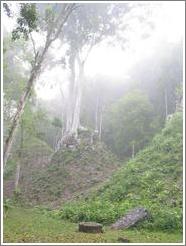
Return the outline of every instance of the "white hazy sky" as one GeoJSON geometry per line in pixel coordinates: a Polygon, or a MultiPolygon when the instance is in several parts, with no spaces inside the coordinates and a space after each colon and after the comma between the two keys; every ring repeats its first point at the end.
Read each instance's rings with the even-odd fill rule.
{"type": "MultiPolygon", "coordinates": [[[[142,60],[153,52],[160,43],[167,42],[178,42],[182,38],[184,38],[185,22],[185,3],[181,1],[152,2],[148,1],[146,3],[152,13],[150,17],[153,20],[155,27],[149,38],[144,39],[140,38],[142,33],[141,26],[134,22],[134,23],[128,36],[129,42],[129,48],[123,51],[120,47],[109,47],[104,44],[94,47],[88,58],[85,68],[85,72],[87,76],[103,75],[115,77],[115,78],[122,77],[127,79],[128,76],[127,71],[136,61],[142,60]]],[[[51,99],[57,96],[60,90],[55,86],[51,88],[54,82],[61,83],[66,82],[67,78],[63,70],[58,66],[51,70],[46,71],[42,74],[37,82],[37,85],[42,82],[47,81],[45,90],[37,89],[38,96],[44,99],[51,99]]],[[[15,23],[15,21],[3,15],[3,27],[10,32],[15,23]]],[[[58,44],[52,46],[54,46],[53,52],[60,57],[59,46],[58,44]]]]}
{"type": "Polygon", "coordinates": [[[134,62],[138,61],[144,57],[148,56],[156,47],[160,42],[168,41],[169,42],[178,42],[184,33],[184,2],[167,2],[162,4],[162,6],[157,9],[154,17],[155,29],[152,34],[148,39],[141,39],[141,33],[140,26],[135,25],[133,28],[134,30],[130,34],[130,49],[123,51],[119,48],[107,47],[101,46],[92,52],[87,63],[87,67],[86,72],[90,75],[98,73],[109,75],[121,76],[126,72],[128,68],[132,66],[134,62]]]}

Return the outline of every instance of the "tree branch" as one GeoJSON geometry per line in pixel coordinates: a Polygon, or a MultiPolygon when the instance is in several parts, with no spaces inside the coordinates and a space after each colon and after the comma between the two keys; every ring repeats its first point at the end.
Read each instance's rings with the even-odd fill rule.
{"type": "Polygon", "coordinates": [[[51,42],[55,41],[58,37],[64,24],[67,20],[72,11],[75,9],[75,4],[66,4],[62,10],[60,15],[58,16],[57,20],[61,18],[63,15],[64,14],[66,14],[64,18],[62,20],[54,37],[54,38],[51,39],[51,42]],[[62,13],[65,12],[67,13],[62,13]]]}
{"type": "Polygon", "coordinates": [[[83,61],[84,64],[88,58],[89,55],[92,49],[95,44],[95,35],[94,35],[91,41],[89,48],[88,47],[87,53],[83,61]]]}
{"type": "Polygon", "coordinates": [[[38,53],[36,51],[36,49],[35,42],[31,33],[30,32],[30,37],[32,44],[34,52],[34,57],[35,63],[38,55],[38,53]]]}

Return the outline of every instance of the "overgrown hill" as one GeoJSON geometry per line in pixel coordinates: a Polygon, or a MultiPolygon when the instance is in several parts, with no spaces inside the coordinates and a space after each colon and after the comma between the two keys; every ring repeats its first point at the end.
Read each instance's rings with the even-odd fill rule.
{"type": "Polygon", "coordinates": [[[23,147],[21,151],[21,157],[20,159],[19,152],[19,145],[15,143],[14,146],[11,156],[11,157],[8,161],[4,174],[4,186],[3,184],[4,192],[4,197],[6,198],[10,198],[13,196],[15,189],[16,167],[19,162],[21,166],[20,170],[19,187],[19,188],[16,193],[21,193],[23,189],[24,190],[28,193],[29,191],[28,186],[29,180],[33,178],[30,174],[31,172],[40,170],[45,168],[50,159],[50,157],[53,153],[53,151],[49,145],[45,142],[36,137],[35,137],[31,135],[25,138],[23,147]]]}
{"type": "MultiPolygon", "coordinates": [[[[33,163],[23,166],[22,171],[22,178],[20,181],[20,197],[23,202],[35,205],[44,205],[50,207],[55,207],[62,204],[61,203],[70,200],[77,199],[82,196],[89,194],[91,189],[96,189],[104,181],[108,179],[111,175],[122,164],[117,159],[107,148],[104,144],[96,140],[92,145],[90,142],[90,132],[88,132],[89,138],[81,133],[81,143],[75,148],[63,148],[52,155],[51,160],[46,163],[42,164],[42,161],[36,164],[34,158],[33,159],[33,163]]],[[[32,152],[32,157],[36,156],[32,152]]]]}
{"type": "Polygon", "coordinates": [[[93,192],[86,200],[64,205],[58,214],[63,218],[69,219],[72,221],[87,221],[91,220],[108,224],[112,223],[130,209],[139,206],[144,206],[151,212],[151,220],[141,225],[146,226],[149,228],[164,229],[177,229],[181,230],[182,226],[182,159],[183,155],[182,150],[182,126],[183,122],[181,113],[177,113],[167,122],[166,126],[161,133],[156,136],[148,147],[138,153],[134,159],[132,159],[117,172],[112,177],[108,182],[95,192],[93,192]]]}

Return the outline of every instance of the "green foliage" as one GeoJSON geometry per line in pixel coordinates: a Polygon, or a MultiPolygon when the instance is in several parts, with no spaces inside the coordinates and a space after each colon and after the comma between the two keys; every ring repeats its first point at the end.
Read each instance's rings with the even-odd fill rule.
{"type": "Polygon", "coordinates": [[[29,36],[30,33],[34,31],[38,31],[37,28],[38,15],[37,14],[36,5],[32,3],[31,4],[27,3],[22,3],[24,4],[20,4],[20,16],[17,20],[18,27],[12,31],[12,38],[14,41],[21,38],[22,37],[26,40],[28,40],[29,36]]]}
{"type": "Polygon", "coordinates": [[[13,199],[12,199],[14,203],[18,205],[22,205],[23,204],[23,200],[24,200],[22,197],[21,189],[18,187],[14,190],[13,197],[13,199]]]}
{"type": "Polygon", "coordinates": [[[64,219],[69,219],[72,221],[93,220],[107,224],[111,223],[125,214],[129,210],[138,206],[143,206],[149,210],[151,217],[150,221],[138,224],[140,228],[144,227],[153,230],[182,230],[182,126],[183,124],[182,113],[176,113],[171,120],[167,122],[166,127],[153,139],[152,144],[147,147],[138,153],[135,158],[131,160],[126,164],[103,186],[93,193],[84,201],[77,202],[64,206],[59,213],[59,216],[64,219]]]}
{"type": "Polygon", "coordinates": [[[181,232],[182,228],[182,216],[181,212],[179,208],[175,209],[171,208],[167,209],[165,206],[165,208],[161,208],[158,212],[158,210],[155,211],[153,215],[155,219],[154,221],[154,225],[152,225],[156,228],[158,228],[161,230],[170,230],[168,231],[180,230],[181,232]]]}
{"type": "Polygon", "coordinates": [[[143,92],[139,91],[134,91],[127,94],[122,98],[111,106],[111,109],[106,113],[104,123],[105,121],[104,132],[105,130],[104,139],[106,142],[113,150],[116,153],[121,157],[132,156],[132,148],[134,144],[135,153],[141,149],[148,143],[152,136],[154,132],[153,123],[153,110],[148,98],[143,92]]]}
{"type": "Polygon", "coordinates": [[[102,223],[107,224],[110,222],[113,222],[117,214],[117,211],[115,211],[115,207],[112,203],[108,202],[104,202],[97,200],[89,202],[88,204],[86,201],[82,204],[81,202],[80,204],[76,203],[75,204],[71,203],[67,204],[59,213],[59,216],[62,218],[69,219],[74,222],[85,221],[94,221],[102,223]]]}

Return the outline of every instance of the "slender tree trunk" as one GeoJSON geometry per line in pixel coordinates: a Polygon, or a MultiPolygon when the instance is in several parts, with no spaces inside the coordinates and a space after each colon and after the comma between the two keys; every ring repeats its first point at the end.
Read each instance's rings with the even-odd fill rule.
{"type": "Polygon", "coordinates": [[[98,131],[98,114],[99,102],[99,98],[97,95],[96,105],[95,118],[95,131],[98,131]]]}
{"type": "Polygon", "coordinates": [[[99,140],[101,141],[102,127],[102,109],[100,112],[100,118],[99,131],[99,140]]]}
{"type": "MultiPolygon", "coordinates": [[[[62,108],[61,111],[61,124],[62,122],[61,131],[61,136],[60,136],[62,139],[64,132],[64,127],[63,123],[64,119],[64,115],[65,113],[64,112],[64,108],[62,108]]],[[[66,104],[65,103],[65,99],[63,91],[61,87],[60,87],[61,101],[62,105],[66,104]]]]}
{"type": "Polygon", "coordinates": [[[15,191],[19,190],[18,189],[20,174],[20,172],[21,166],[20,161],[17,165],[16,172],[15,185],[15,191]]]}
{"type": "Polygon", "coordinates": [[[167,89],[165,88],[164,92],[165,96],[164,94],[165,98],[165,116],[167,120],[168,112],[168,108],[167,95],[167,89]]]}
{"type": "Polygon", "coordinates": [[[17,191],[19,183],[20,174],[21,166],[23,155],[23,140],[24,142],[23,135],[23,123],[22,121],[20,125],[21,129],[20,144],[19,154],[19,158],[16,170],[15,185],[15,191],[17,191]]]}

